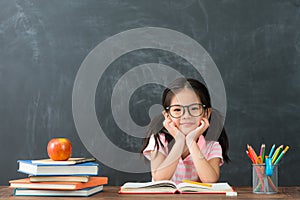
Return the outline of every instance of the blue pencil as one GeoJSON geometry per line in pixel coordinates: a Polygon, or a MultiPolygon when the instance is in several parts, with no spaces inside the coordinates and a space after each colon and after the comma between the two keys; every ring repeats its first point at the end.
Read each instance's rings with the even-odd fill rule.
{"type": "Polygon", "coordinates": [[[271,158],[273,153],[275,149],[275,144],[274,144],[271,149],[268,157],[271,158]]]}

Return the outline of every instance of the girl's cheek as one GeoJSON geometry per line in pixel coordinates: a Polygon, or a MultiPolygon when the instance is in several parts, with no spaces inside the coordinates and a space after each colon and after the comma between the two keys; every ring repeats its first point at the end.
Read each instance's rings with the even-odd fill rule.
{"type": "Polygon", "coordinates": [[[179,128],[179,124],[178,120],[172,120],[174,124],[177,128],[179,128]]]}

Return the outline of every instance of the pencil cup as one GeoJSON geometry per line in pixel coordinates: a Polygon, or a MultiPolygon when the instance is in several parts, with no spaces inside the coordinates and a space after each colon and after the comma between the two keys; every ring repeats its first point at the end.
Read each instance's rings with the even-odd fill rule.
{"type": "Polygon", "coordinates": [[[272,174],[270,174],[266,175],[266,169],[265,171],[266,165],[264,164],[253,164],[253,169],[252,173],[253,177],[253,193],[262,194],[273,194],[278,192],[278,165],[272,165],[273,170],[272,174]]]}

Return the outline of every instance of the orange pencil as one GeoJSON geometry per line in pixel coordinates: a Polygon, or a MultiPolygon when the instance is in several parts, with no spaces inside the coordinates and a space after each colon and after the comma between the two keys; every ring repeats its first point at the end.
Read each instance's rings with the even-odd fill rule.
{"type": "Polygon", "coordinates": [[[257,164],[257,155],[254,150],[251,146],[247,144],[247,146],[248,150],[254,161],[254,162],[252,163],[257,164]]]}
{"type": "Polygon", "coordinates": [[[248,153],[250,152],[246,150],[246,153],[252,162],[253,164],[254,162],[254,161],[250,153],[248,153]]]}

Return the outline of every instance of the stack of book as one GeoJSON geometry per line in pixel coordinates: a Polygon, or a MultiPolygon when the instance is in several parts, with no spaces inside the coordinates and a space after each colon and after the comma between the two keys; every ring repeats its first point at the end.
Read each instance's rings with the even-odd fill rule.
{"type": "Polygon", "coordinates": [[[89,196],[102,191],[103,189],[103,185],[108,183],[108,178],[99,176],[99,164],[93,161],[96,159],[71,158],[67,161],[53,161],[49,159],[39,160],[18,160],[19,167],[17,171],[29,176],[26,178],[9,181],[10,187],[14,188],[14,195],[17,196],[89,196]]]}

